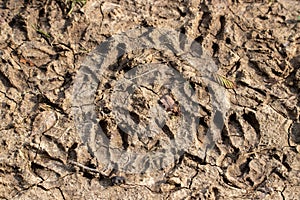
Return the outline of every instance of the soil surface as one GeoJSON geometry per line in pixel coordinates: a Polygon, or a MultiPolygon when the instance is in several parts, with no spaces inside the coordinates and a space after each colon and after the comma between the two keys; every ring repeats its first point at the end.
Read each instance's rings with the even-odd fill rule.
{"type": "MultiPolygon", "coordinates": [[[[2,0],[0,14],[0,98],[1,102],[0,145],[0,199],[241,199],[300,199],[300,2],[292,0],[272,0],[264,1],[242,0],[184,0],[180,1],[142,0],[107,1],[97,0],[2,0]],[[177,31],[201,45],[218,70],[213,73],[211,83],[204,82],[205,77],[192,69],[188,63],[180,58],[179,53],[170,54],[154,48],[130,51],[120,55],[115,49],[95,50],[99,45],[110,44],[110,37],[132,30],[146,30],[155,28],[177,31]],[[73,100],[78,76],[82,71],[89,73],[87,60],[98,57],[97,53],[107,56],[117,55],[117,60],[110,60],[110,67],[99,77],[90,76],[85,85],[87,91],[96,82],[94,100],[89,104],[94,106],[95,118],[104,136],[90,127],[78,127],[78,113],[84,110],[84,97],[78,111],[73,100]],[[161,153],[160,161],[137,156],[123,158],[117,153],[120,149],[124,152],[134,152],[138,154],[161,153]],[[178,73],[188,81],[182,84],[183,90],[178,90],[178,73]],[[221,88],[225,92],[217,106],[213,101],[219,98],[217,88],[221,88]],[[172,154],[166,154],[166,149],[175,144],[185,150],[169,149],[172,154]],[[130,126],[127,130],[119,121],[125,116],[130,126]],[[151,80],[141,75],[150,73],[154,76],[151,80]],[[165,66],[173,69],[172,74],[163,70],[165,66]],[[193,115],[186,115],[187,111],[197,108],[193,115]],[[160,71],[151,71],[154,64],[160,71]],[[226,112],[220,112],[222,106],[226,107],[226,112]],[[115,162],[106,163],[108,157],[115,162]],[[162,77],[170,77],[167,83],[162,77]],[[147,131],[141,131],[143,127],[148,127],[147,131]],[[135,85],[125,81],[135,81],[135,85]],[[178,130],[186,135],[180,136],[178,130]]],[[[117,45],[125,52],[127,42],[134,39],[127,37],[117,45]]],[[[149,41],[155,37],[147,36],[149,41]]]]}

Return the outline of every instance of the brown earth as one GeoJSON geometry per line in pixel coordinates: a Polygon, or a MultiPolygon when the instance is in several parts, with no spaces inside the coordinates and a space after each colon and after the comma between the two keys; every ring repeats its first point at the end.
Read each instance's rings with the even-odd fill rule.
{"type": "MultiPolygon", "coordinates": [[[[3,0],[1,4],[0,17],[1,30],[0,39],[1,50],[0,85],[1,114],[0,133],[0,199],[7,199],[261,199],[300,199],[300,2],[291,0],[278,0],[260,1],[244,0],[136,1],[126,0],[122,1],[72,0],[3,0]],[[230,102],[230,108],[226,114],[221,134],[213,148],[206,152],[205,156],[198,155],[195,149],[200,148],[204,131],[208,129],[212,110],[211,106],[207,105],[207,87],[200,84],[195,84],[195,90],[199,95],[199,104],[203,107],[197,132],[197,139],[190,149],[185,152],[169,167],[153,173],[128,174],[114,169],[104,173],[101,167],[101,160],[97,159],[82,141],[80,134],[76,131],[71,111],[74,79],[80,68],[81,64],[88,54],[109,37],[137,27],[167,28],[177,30],[200,43],[212,56],[219,69],[217,73],[235,82],[236,89],[226,89],[226,95],[230,102]]],[[[157,96],[146,93],[135,93],[130,101],[137,123],[147,121],[148,110],[146,106],[158,102],[168,111],[170,118],[168,122],[170,129],[164,131],[168,137],[175,137],[172,132],[179,123],[181,108],[175,103],[176,97],[158,87],[151,89],[157,96]]],[[[106,132],[115,144],[113,145],[129,148],[130,143],[124,144],[124,132],[115,130],[113,115],[99,115],[100,120],[106,127],[106,132]]],[[[100,85],[95,103],[100,114],[102,104],[109,106],[110,101],[101,101],[97,98],[102,95],[109,95],[110,92],[100,85]]],[[[163,136],[147,143],[147,149],[160,148],[155,145],[163,136]]],[[[126,58],[132,61],[137,54],[133,53],[126,58]]],[[[120,62],[114,61],[118,67],[120,62]]]]}

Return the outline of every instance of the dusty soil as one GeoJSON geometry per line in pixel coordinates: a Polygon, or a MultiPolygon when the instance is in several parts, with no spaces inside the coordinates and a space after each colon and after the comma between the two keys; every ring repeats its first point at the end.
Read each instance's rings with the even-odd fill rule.
{"type": "Polygon", "coordinates": [[[1,118],[0,129],[0,199],[274,199],[300,199],[300,2],[291,0],[275,0],[263,1],[241,0],[146,1],[136,0],[115,1],[79,0],[2,0],[0,14],[1,33],[0,38],[1,53],[0,81],[1,118]],[[82,63],[95,48],[110,37],[137,27],[166,28],[179,31],[198,42],[206,49],[219,69],[217,73],[234,82],[237,87],[225,89],[230,108],[224,115],[224,124],[221,128],[219,137],[214,139],[215,144],[203,154],[204,134],[209,129],[214,111],[207,87],[201,80],[183,67],[179,61],[169,62],[171,58],[150,49],[145,52],[132,52],[113,62],[112,68],[121,69],[112,71],[105,76],[97,88],[95,96],[95,105],[100,125],[108,138],[111,146],[132,151],[159,151],[162,145],[168,145],[169,140],[176,137],[175,131],[185,123],[182,119],[184,107],[175,93],[158,84],[141,88],[133,93],[128,102],[131,117],[135,124],[149,124],[150,107],[155,105],[166,116],[163,131],[153,137],[131,138],[119,128],[111,112],[113,105],[112,89],[118,77],[123,77],[122,65],[131,70],[141,63],[172,63],[173,68],[186,75],[193,87],[196,99],[201,108],[198,113],[199,123],[196,128],[196,138],[187,150],[183,152],[167,167],[153,171],[145,171],[138,173],[127,173],[115,167],[104,170],[102,161],[86,143],[77,129],[72,111],[73,85],[82,63]]]}

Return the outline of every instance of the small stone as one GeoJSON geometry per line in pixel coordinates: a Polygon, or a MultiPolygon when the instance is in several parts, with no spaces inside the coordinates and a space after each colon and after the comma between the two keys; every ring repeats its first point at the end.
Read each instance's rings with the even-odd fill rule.
{"type": "Polygon", "coordinates": [[[49,130],[51,128],[56,124],[57,120],[57,115],[55,112],[51,111],[43,111],[43,112],[37,115],[33,123],[32,133],[35,134],[42,134],[49,130]]]}
{"type": "Polygon", "coordinates": [[[300,145],[297,145],[296,148],[297,152],[300,153],[300,145]]]}
{"type": "Polygon", "coordinates": [[[118,185],[125,184],[126,180],[125,182],[125,177],[121,176],[113,176],[111,179],[112,185],[118,185]]]}

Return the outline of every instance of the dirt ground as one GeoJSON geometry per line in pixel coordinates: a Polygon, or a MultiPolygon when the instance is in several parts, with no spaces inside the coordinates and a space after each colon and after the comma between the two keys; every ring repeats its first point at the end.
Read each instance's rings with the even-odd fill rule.
{"type": "MultiPolygon", "coordinates": [[[[1,122],[0,129],[0,199],[192,199],[300,199],[300,2],[292,0],[270,0],[264,1],[242,0],[145,0],[104,1],[96,0],[2,0],[0,14],[0,56],[1,60],[0,77],[1,122]],[[175,130],[185,130],[189,134],[195,133],[195,138],[167,167],[130,173],[119,166],[106,169],[100,156],[107,156],[86,142],[97,143],[99,138],[87,130],[89,139],[85,140],[76,126],[72,98],[74,86],[82,64],[94,49],[114,35],[140,28],[165,28],[178,31],[201,44],[218,68],[219,84],[224,90],[229,107],[224,116],[218,137],[212,137],[214,145],[203,154],[206,134],[211,127],[210,121],[219,121],[214,117],[215,107],[211,105],[212,98],[207,86],[174,56],[166,55],[153,49],[131,52],[112,62],[112,70],[104,74],[97,88],[94,103],[98,121],[112,147],[134,152],[144,152],[159,151],[173,139],[177,137],[175,130]],[[115,99],[124,93],[112,93],[114,87],[119,87],[120,91],[128,91],[124,85],[119,86],[115,83],[130,69],[134,69],[138,64],[158,63],[167,63],[187,78],[194,91],[194,100],[200,108],[196,116],[200,120],[195,126],[184,113],[188,106],[183,106],[182,99],[159,83],[135,90],[128,101],[133,130],[140,124],[147,124],[154,111],[150,109],[156,104],[159,112],[167,114],[163,120],[166,124],[158,135],[135,138],[120,128],[112,111],[116,103],[123,104],[115,99]]],[[[138,163],[145,167],[148,163],[138,160],[131,163],[138,163]]],[[[108,49],[107,56],[115,51],[108,49]]]]}

